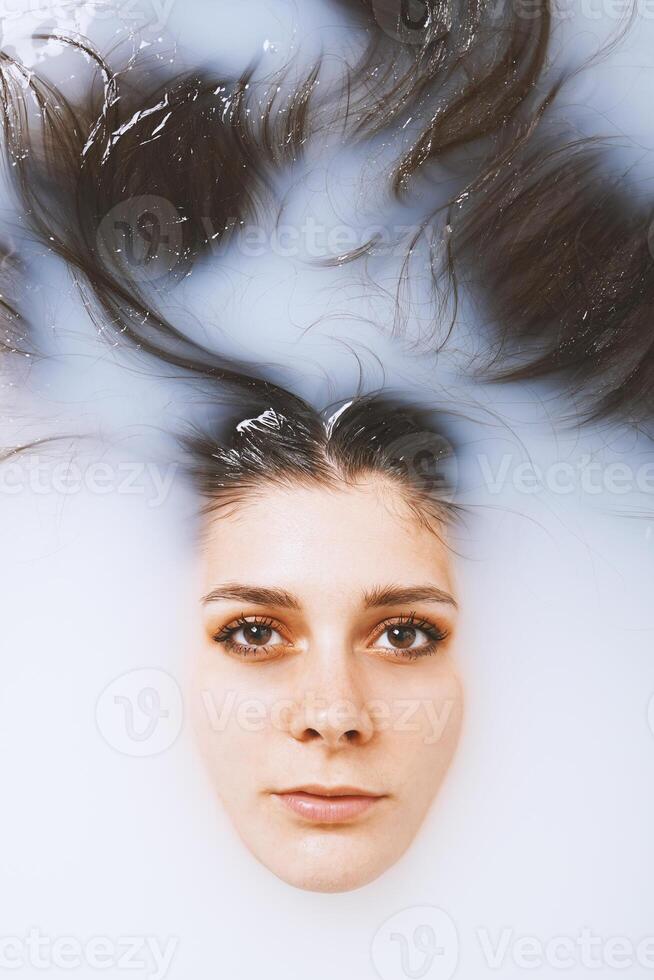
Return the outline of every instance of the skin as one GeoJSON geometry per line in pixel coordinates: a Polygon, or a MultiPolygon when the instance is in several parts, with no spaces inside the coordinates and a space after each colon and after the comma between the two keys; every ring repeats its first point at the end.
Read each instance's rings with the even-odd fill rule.
{"type": "Polygon", "coordinates": [[[453,760],[462,724],[462,690],[454,659],[457,611],[449,553],[443,541],[408,509],[400,490],[384,479],[372,476],[353,486],[284,488],[270,485],[242,500],[232,512],[208,519],[203,576],[204,637],[193,663],[192,700],[195,729],[213,785],[244,842],[260,862],[285,881],[299,888],[328,892],[350,890],[370,882],[397,861],[414,838],[453,760]],[[381,590],[420,587],[436,590],[428,597],[381,595],[381,590]],[[315,796],[345,788],[343,806],[327,799],[324,822],[315,796]],[[251,596],[241,592],[241,586],[281,590],[289,596],[251,596]],[[447,636],[436,642],[426,632],[435,628],[447,636]],[[311,795],[289,796],[287,792],[308,787],[311,795]],[[252,624],[239,627],[240,616],[252,624]],[[293,596],[295,609],[285,604],[293,596]]]}

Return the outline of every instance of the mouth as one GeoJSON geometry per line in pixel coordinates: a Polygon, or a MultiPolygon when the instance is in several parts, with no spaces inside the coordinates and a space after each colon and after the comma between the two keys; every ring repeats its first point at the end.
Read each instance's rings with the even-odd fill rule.
{"type": "Polygon", "coordinates": [[[327,824],[338,824],[351,822],[362,816],[382,800],[385,796],[354,787],[325,787],[312,785],[285,791],[273,792],[272,796],[281,802],[283,806],[302,819],[312,823],[327,824]]]}

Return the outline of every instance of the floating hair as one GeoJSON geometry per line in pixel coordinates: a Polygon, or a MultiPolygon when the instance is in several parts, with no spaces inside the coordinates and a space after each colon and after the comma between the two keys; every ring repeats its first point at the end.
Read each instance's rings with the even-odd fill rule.
{"type": "Polygon", "coordinates": [[[20,259],[11,242],[0,242],[0,353],[28,356],[32,353],[32,345],[27,336],[27,322],[20,308],[19,284],[25,281],[25,272],[20,259]]]}
{"type": "Polygon", "coordinates": [[[466,0],[458,6],[447,0],[338,0],[366,27],[370,42],[354,71],[348,108],[361,134],[380,133],[395,124],[406,124],[427,118],[427,122],[392,174],[393,189],[399,193],[422,166],[498,133],[506,142],[506,129],[515,119],[527,119],[537,103],[548,99],[548,92],[541,84],[552,28],[550,0],[511,0],[507,3],[490,4],[482,0],[466,0]]]}
{"type": "Polygon", "coordinates": [[[492,359],[487,375],[496,380],[513,381],[555,377],[585,404],[583,414],[590,419],[620,417],[638,423],[654,415],[654,264],[651,233],[654,204],[638,202],[625,177],[610,176],[606,148],[596,141],[582,140],[551,147],[539,140],[519,159],[494,175],[477,199],[452,215],[452,252],[489,312],[496,335],[492,359]]]}
{"type": "Polygon", "coordinates": [[[115,70],[84,41],[56,37],[81,52],[93,66],[93,80],[75,100],[4,53],[0,54],[0,106],[11,176],[28,227],[37,240],[68,263],[97,326],[176,367],[250,389],[256,382],[251,369],[193,341],[168,320],[156,303],[158,289],[184,275],[202,253],[227,239],[244,221],[256,219],[265,207],[274,168],[293,161],[301,151],[317,69],[287,97],[276,83],[257,103],[251,83],[252,69],[234,81],[197,71],[173,75],[139,56],[115,70]]]}

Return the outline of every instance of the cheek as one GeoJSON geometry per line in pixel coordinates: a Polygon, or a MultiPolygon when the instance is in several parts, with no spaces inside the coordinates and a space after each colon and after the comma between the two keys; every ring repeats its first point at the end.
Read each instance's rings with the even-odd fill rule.
{"type": "Polygon", "coordinates": [[[442,781],[452,762],[459,742],[463,716],[463,689],[458,673],[448,664],[444,664],[430,677],[413,675],[403,688],[399,683],[393,696],[391,718],[384,734],[387,756],[393,759],[393,766],[398,782],[411,791],[413,797],[430,799],[442,781]]]}
{"type": "Polygon", "coordinates": [[[236,801],[250,794],[260,781],[259,776],[269,762],[272,748],[276,743],[271,739],[271,728],[283,728],[287,717],[289,700],[283,697],[283,687],[272,677],[265,678],[266,669],[245,666],[220,654],[212,646],[206,647],[195,662],[189,684],[189,712],[194,733],[212,782],[224,802],[236,801]]]}
{"type": "Polygon", "coordinates": [[[242,768],[237,761],[246,756],[251,760],[257,757],[249,746],[254,736],[239,724],[240,715],[237,709],[243,695],[235,683],[235,678],[228,664],[223,664],[213,648],[205,648],[195,661],[189,681],[189,714],[195,738],[204,760],[212,783],[221,796],[232,796],[242,778],[242,768]]]}
{"type": "Polygon", "coordinates": [[[265,756],[267,745],[266,733],[257,714],[246,709],[239,711],[233,697],[227,693],[206,688],[203,692],[204,702],[194,701],[193,720],[194,736],[204,762],[205,769],[214,790],[226,805],[242,805],[252,794],[253,787],[257,786],[259,761],[265,756]]]}

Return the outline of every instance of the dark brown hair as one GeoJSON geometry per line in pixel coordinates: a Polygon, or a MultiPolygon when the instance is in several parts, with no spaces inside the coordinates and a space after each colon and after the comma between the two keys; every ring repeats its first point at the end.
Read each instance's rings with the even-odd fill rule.
{"type": "Polygon", "coordinates": [[[481,198],[452,217],[454,256],[482,303],[482,312],[493,326],[493,341],[486,376],[503,382],[554,377],[581,406],[577,411],[587,419],[617,417],[639,423],[654,416],[654,336],[651,323],[654,306],[654,267],[651,232],[654,204],[638,198],[626,175],[611,175],[609,148],[598,141],[580,140],[557,145],[538,139],[517,159],[485,185],[481,198]]]}
{"type": "Polygon", "coordinates": [[[372,475],[381,475],[399,486],[414,516],[431,527],[452,521],[458,509],[451,501],[453,490],[451,475],[454,451],[442,416],[388,397],[368,396],[347,401],[335,411],[319,412],[295,395],[278,389],[271,403],[254,401],[245,415],[221,416],[209,430],[195,430],[182,441],[189,458],[189,471],[206,503],[207,513],[237,504],[243,497],[271,484],[285,486],[335,486],[352,483],[372,475]]]}
{"type": "MultiPolygon", "coordinates": [[[[365,28],[370,39],[360,62],[353,70],[348,108],[361,135],[378,133],[390,127],[420,123],[422,127],[392,173],[392,185],[398,194],[418,168],[496,135],[506,144],[509,126],[526,118],[534,111],[534,103],[549,97],[539,86],[549,46],[552,23],[550,0],[500,0],[492,5],[481,0],[464,0],[456,4],[449,0],[338,0],[365,28]]],[[[473,154],[472,167],[459,158],[464,174],[485,167],[495,151],[489,145],[473,154]]]]}
{"type": "MultiPolygon", "coordinates": [[[[454,296],[462,272],[495,325],[493,376],[505,380],[557,375],[576,392],[589,393],[589,416],[621,413],[638,420],[651,414],[652,355],[648,319],[653,287],[648,237],[649,208],[633,205],[622,188],[607,178],[598,148],[586,142],[561,144],[538,123],[552,102],[556,89],[538,85],[549,34],[549,0],[535,0],[531,20],[510,4],[488,23],[486,6],[470,0],[455,14],[429,0],[420,44],[409,46],[379,25],[380,13],[397,11],[398,0],[347,0],[348,8],[365,19],[372,42],[359,76],[374,79],[364,95],[354,95],[348,109],[357,112],[362,135],[398,124],[406,113],[427,111],[430,93],[444,99],[394,177],[396,188],[421,165],[484,137],[488,145],[479,167],[445,216],[445,270],[454,296]]],[[[66,261],[99,328],[170,365],[245,393],[274,393],[275,385],[252,367],[195,341],[164,315],[165,290],[216,242],[226,241],[241,222],[259,218],[274,194],[275,173],[298,156],[310,130],[311,106],[319,65],[299,84],[282,90],[277,79],[255,87],[251,70],[231,81],[203,72],[172,73],[138,56],[113,69],[86,42],[70,41],[93,65],[93,76],[79,97],[71,98],[6,55],[0,55],[0,105],[11,174],[25,222],[39,242],[66,261]],[[139,266],[131,262],[128,243],[137,234],[152,247],[139,266]]],[[[433,210],[420,229],[440,230],[433,210]]],[[[17,312],[10,296],[4,311],[17,324],[17,312]]]]}
{"type": "Polygon", "coordinates": [[[20,291],[19,284],[26,278],[22,262],[11,241],[4,242],[0,242],[0,353],[11,354],[30,355],[33,350],[33,346],[27,336],[27,326],[25,318],[20,308],[20,291]]]}
{"type": "Polygon", "coordinates": [[[93,73],[78,97],[69,96],[4,53],[0,54],[0,102],[5,141],[18,202],[33,236],[68,263],[97,326],[171,365],[248,390],[258,385],[253,368],[208,349],[179,330],[161,310],[166,286],[183,275],[210,245],[226,240],[245,219],[260,216],[271,190],[274,168],[292,161],[302,148],[309,105],[318,69],[316,65],[303,83],[284,93],[280,78],[257,89],[251,84],[252,70],[232,81],[199,71],[172,74],[150,59],[136,56],[114,69],[86,42],[63,39],[91,63],[93,73]],[[129,249],[137,235],[145,247],[137,263],[129,249]]]}

